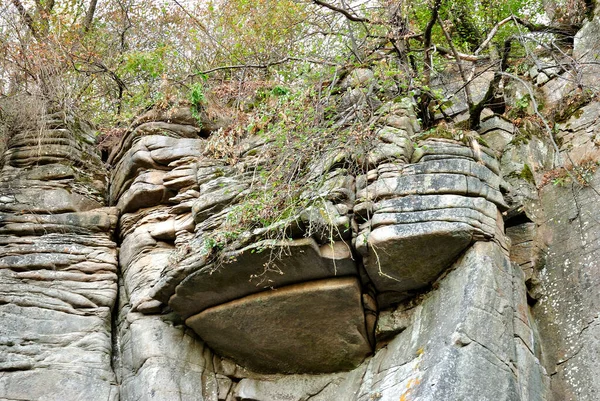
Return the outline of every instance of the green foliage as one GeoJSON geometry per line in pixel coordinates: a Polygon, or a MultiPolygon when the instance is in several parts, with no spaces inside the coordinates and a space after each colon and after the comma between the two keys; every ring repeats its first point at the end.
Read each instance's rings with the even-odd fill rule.
{"type": "Polygon", "coordinates": [[[290,93],[290,89],[277,85],[271,91],[272,94],[276,96],[282,96],[287,95],[290,93]]]}
{"type": "Polygon", "coordinates": [[[125,63],[123,68],[123,72],[129,74],[139,76],[146,76],[155,79],[161,76],[166,70],[166,66],[164,62],[165,50],[163,47],[159,47],[152,51],[135,51],[126,55],[125,59],[125,63]]]}
{"type": "Polygon", "coordinates": [[[552,180],[552,185],[560,187],[562,187],[566,186],[569,182],[569,177],[567,176],[560,176],[562,177],[558,177],[552,180]]]}
{"type": "Polygon", "coordinates": [[[198,124],[201,124],[201,117],[200,113],[202,108],[206,101],[205,92],[205,88],[202,82],[195,82],[190,88],[188,94],[188,99],[191,105],[190,108],[193,116],[196,120],[198,124]]]}
{"type": "MultiPolygon", "coordinates": [[[[353,155],[364,154],[371,145],[371,135],[373,131],[366,124],[356,123],[349,127],[336,125],[336,105],[339,95],[319,91],[320,85],[318,81],[307,85],[290,87],[279,85],[266,85],[261,91],[261,99],[243,120],[229,131],[223,131],[213,135],[208,141],[220,142],[220,137],[253,137],[266,144],[260,147],[260,155],[251,171],[252,186],[236,205],[229,208],[224,218],[224,222],[214,235],[218,244],[245,241],[249,233],[259,233],[262,238],[282,241],[298,231],[300,226],[310,232],[318,232],[320,237],[331,238],[333,231],[338,229],[325,206],[328,194],[320,188],[330,168],[350,169],[355,175],[362,171],[358,159],[341,158],[332,160],[328,166],[319,167],[322,162],[343,149],[353,149],[347,153],[353,155]],[[315,219],[307,219],[305,213],[310,213],[315,219]]],[[[220,154],[233,165],[237,165],[236,153],[233,149],[229,155],[220,154]]]]}
{"type": "Polygon", "coordinates": [[[535,181],[533,173],[531,169],[528,164],[524,164],[524,165],[520,173],[520,178],[530,183],[535,184],[535,181]]]}
{"type": "Polygon", "coordinates": [[[532,100],[530,95],[526,94],[518,99],[515,103],[515,107],[520,110],[520,111],[525,112],[530,105],[532,100]]]}

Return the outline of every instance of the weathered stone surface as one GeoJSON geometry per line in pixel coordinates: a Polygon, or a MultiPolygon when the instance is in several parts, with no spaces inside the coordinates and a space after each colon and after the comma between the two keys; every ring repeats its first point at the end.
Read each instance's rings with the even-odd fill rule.
{"type": "Polygon", "coordinates": [[[600,16],[596,15],[591,19],[586,21],[581,29],[577,33],[574,38],[573,57],[582,64],[578,69],[579,76],[577,84],[583,87],[588,88],[594,92],[598,90],[598,84],[596,77],[600,70],[598,66],[595,62],[598,54],[600,54],[600,47],[597,40],[600,36],[600,16]]]}
{"type": "Polygon", "coordinates": [[[125,297],[120,297],[120,314],[117,327],[118,340],[117,349],[118,355],[115,366],[115,372],[119,378],[120,386],[120,401],[152,400],[157,399],[169,400],[173,399],[194,401],[217,400],[217,385],[214,374],[210,373],[212,368],[212,354],[195,335],[191,330],[169,316],[147,316],[131,311],[131,306],[125,297]]]}
{"type": "Polygon", "coordinates": [[[321,373],[348,370],[357,366],[371,351],[363,312],[360,286],[356,278],[341,278],[308,282],[256,294],[208,309],[186,320],[186,324],[193,328],[211,348],[256,371],[271,373],[292,373],[303,372],[321,373]]]}
{"type": "Polygon", "coordinates": [[[98,156],[87,140],[87,133],[77,130],[64,121],[52,121],[53,130],[42,127],[39,132],[21,132],[11,137],[0,177],[0,315],[0,400],[118,400],[119,394],[116,379],[111,366],[112,345],[111,334],[111,313],[117,294],[117,272],[116,245],[111,239],[117,220],[117,210],[103,207],[104,170],[98,156]]]}
{"type": "Polygon", "coordinates": [[[402,306],[387,317],[383,315],[378,324],[378,331],[394,331],[395,337],[366,362],[351,372],[332,375],[275,377],[271,380],[253,378],[241,380],[234,390],[236,396],[259,400],[302,400],[307,398],[322,401],[337,399],[364,401],[375,399],[389,401],[401,399],[411,399],[428,401],[447,400],[517,400],[540,401],[547,400],[547,376],[536,355],[539,351],[539,344],[526,303],[521,269],[511,265],[500,247],[492,242],[478,242],[462,256],[436,289],[411,306],[402,306]]]}
{"type": "Polygon", "coordinates": [[[374,81],[374,74],[372,70],[365,68],[358,68],[349,73],[340,86],[341,89],[344,90],[348,88],[353,88],[362,86],[366,86],[374,81]]]}
{"type": "Polygon", "coordinates": [[[299,240],[275,243],[271,241],[259,242],[243,249],[225,254],[225,260],[221,266],[208,265],[190,275],[177,286],[176,293],[169,299],[169,305],[184,318],[198,313],[207,308],[271,288],[277,288],[292,284],[338,276],[358,276],[357,266],[352,259],[349,244],[337,243],[333,246],[327,245],[319,248],[315,241],[309,238],[299,240]]]}
{"type": "Polygon", "coordinates": [[[592,189],[600,187],[600,176],[597,172],[587,188],[573,188],[548,185],[541,190],[541,202],[545,215],[539,231],[547,246],[546,263],[539,275],[542,295],[533,308],[544,344],[544,362],[552,379],[553,400],[580,400],[597,399],[600,389],[598,382],[595,377],[600,368],[599,348],[600,326],[598,319],[600,292],[599,242],[600,228],[597,217],[597,193],[592,189]]]}
{"type": "Polygon", "coordinates": [[[472,228],[462,223],[449,223],[440,221],[409,224],[384,226],[371,231],[366,239],[368,249],[365,259],[365,267],[379,294],[380,303],[385,299],[393,297],[392,293],[397,293],[398,300],[402,299],[407,292],[424,288],[441,274],[472,241],[472,228]]]}
{"type": "Polygon", "coordinates": [[[565,123],[557,125],[558,131],[556,136],[561,145],[560,149],[561,153],[569,155],[564,159],[570,164],[573,163],[577,165],[587,162],[600,159],[600,102],[592,102],[577,110],[565,123]]]}
{"type": "MultiPolygon", "coordinates": [[[[442,91],[442,95],[448,100],[448,106],[444,109],[445,115],[454,116],[468,110],[468,106],[464,90],[464,85],[457,67],[454,67],[441,74],[437,74],[432,83],[432,88],[442,91]]],[[[469,86],[473,102],[476,103],[482,100],[494,75],[492,70],[480,68],[476,73],[473,80],[470,82],[469,86]]]]}
{"type": "Polygon", "coordinates": [[[120,385],[120,400],[134,401],[151,400],[217,400],[218,384],[212,369],[212,354],[189,328],[185,327],[180,318],[162,313],[164,305],[150,297],[154,284],[163,272],[176,258],[178,247],[185,245],[194,229],[192,214],[192,201],[198,197],[197,166],[203,144],[197,135],[199,131],[187,122],[184,114],[168,123],[150,121],[152,116],[151,112],[142,123],[124,137],[120,148],[111,156],[116,166],[113,175],[111,200],[122,212],[119,223],[120,243],[119,263],[122,281],[116,322],[115,369],[120,385]],[[172,137],[156,136],[157,131],[166,130],[172,137]]]}
{"type": "Polygon", "coordinates": [[[129,190],[133,182],[141,172],[155,170],[170,171],[169,164],[182,158],[188,157],[192,157],[200,155],[203,149],[202,140],[191,138],[185,138],[181,139],[162,136],[143,136],[129,149],[125,153],[117,152],[110,156],[115,164],[115,166],[111,180],[110,200],[112,204],[116,204],[118,200],[122,197],[125,191],[129,190]]]}
{"type": "MultiPolygon", "coordinates": [[[[521,289],[516,290],[513,284],[514,271],[501,250],[494,242],[478,242],[456,262],[455,267],[439,284],[439,288],[428,295],[411,315],[411,322],[386,348],[375,355],[369,363],[358,400],[365,400],[375,396],[382,400],[395,400],[403,396],[407,399],[432,400],[511,400],[524,399],[545,400],[543,383],[546,379],[539,363],[531,365],[531,373],[527,378],[515,375],[512,365],[517,360],[516,345],[520,340],[514,338],[514,327],[517,316],[509,305],[513,305],[513,293],[524,295],[521,289]],[[518,389],[521,384],[528,389],[536,384],[525,381],[530,378],[542,384],[531,392],[535,397],[529,398],[518,389]]],[[[529,338],[533,335],[529,327],[529,338]]],[[[400,322],[403,327],[407,322],[400,322]]]]}
{"type": "Polygon", "coordinates": [[[493,239],[507,249],[498,209],[505,210],[506,206],[500,191],[503,182],[498,175],[498,164],[485,148],[475,150],[453,141],[429,140],[420,144],[412,156],[412,164],[399,160],[378,165],[373,175],[367,174],[357,187],[357,203],[353,210],[364,222],[359,227],[359,233],[354,243],[357,251],[361,253],[366,271],[376,290],[380,308],[400,301],[431,284],[473,241],[493,239]]]}
{"type": "Polygon", "coordinates": [[[482,121],[479,132],[482,138],[490,149],[492,149],[501,155],[506,146],[512,141],[513,141],[515,136],[518,132],[517,128],[511,123],[502,118],[495,116],[489,118],[482,121]]]}
{"type": "Polygon", "coordinates": [[[314,400],[354,400],[358,392],[361,379],[366,367],[361,367],[348,374],[339,374],[303,375],[288,375],[275,377],[271,380],[260,380],[249,378],[242,379],[234,389],[233,396],[239,399],[258,399],[262,401],[278,401],[282,400],[297,401],[305,400],[308,395],[314,400]]]}
{"type": "MultiPolygon", "coordinates": [[[[481,133],[491,147],[437,138],[417,142],[419,126],[410,101],[378,103],[372,72],[366,69],[346,78],[340,127],[354,119],[370,119],[372,140],[362,155],[338,148],[306,167],[312,183],[298,198],[322,200],[266,227],[230,232],[230,213],[243,209],[262,153],[271,146],[264,138],[250,138],[240,145],[236,166],[203,155],[206,145],[189,111],[155,110],[136,120],[108,161],[113,165],[109,201],[113,207],[105,207],[106,179],[99,157],[89,148],[94,136],[88,128],[73,136],[74,124],[53,120],[41,142],[22,131],[11,139],[0,178],[0,399],[39,400],[262,400],[422,400],[588,401],[597,398],[598,340],[597,225],[594,219],[599,175],[590,182],[594,188],[545,186],[545,172],[560,164],[568,152],[576,162],[595,157],[598,105],[592,101],[556,127],[562,155],[555,155],[547,135],[522,124],[523,132],[487,111],[481,133]],[[367,168],[361,175],[347,168],[351,161],[367,168]]],[[[562,78],[536,72],[544,91],[565,89],[556,83],[562,78]]]]}
{"type": "Polygon", "coordinates": [[[556,164],[556,156],[552,145],[547,138],[534,136],[527,141],[518,143],[512,143],[504,150],[501,160],[502,175],[507,184],[508,190],[505,199],[511,210],[521,209],[526,204],[526,213],[532,216],[539,213],[535,211],[540,209],[538,205],[537,186],[541,186],[544,181],[544,172],[553,169],[556,164]]]}
{"type": "Polygon", "coordinates": [[[537,233],[536,223],[530,222],[506,228],[506,235],[510,238],[511,242],[510,256],[511,260],[522,268],[525,276],[525,280],[530,280],[534,278],[534,270],[538,264],[542,251],[535,241],[537,233]]]}

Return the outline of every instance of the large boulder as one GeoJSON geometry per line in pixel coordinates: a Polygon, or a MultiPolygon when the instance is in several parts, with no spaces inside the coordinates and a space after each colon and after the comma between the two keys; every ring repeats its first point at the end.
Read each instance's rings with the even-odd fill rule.
{"type": "Polygon", "coordinates": [[[212,349],[255,371],[265,373],[324,373],[350,370],[360,364],[371,351],[363,309],[360,283],[355,277],[322,280],[293,285],[248,296],[208,309],[187,319],[186,324],[196,331],[212,349]]]}

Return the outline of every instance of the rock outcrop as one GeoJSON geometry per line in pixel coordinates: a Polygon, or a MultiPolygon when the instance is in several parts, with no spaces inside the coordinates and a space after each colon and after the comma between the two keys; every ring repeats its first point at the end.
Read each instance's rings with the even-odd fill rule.
{"type": "Polygon", "coordinates": [[[56,112],[45,117],[36,129],[17,132],[10,138],[0,177],[0,398],[12,400],[79,400],[84,399],[119,400],[119,391],[112,365],[112,312],[117,296],[117,246],[112,237],[118,218],[118,209],[104,207],[106,173],[94,147],[94,133],[85,125],[56,112]]]}
{"type": "Polygon", "coordinates": [[[171,126],[171,137],[155,136],[141,124],[130,130],[110,159],[114,165],[110,201],[125,211],[120,220],[121,251],[120,258],[123,273],[122,304],[119,320],[121,342],[122,396],[127,399],[145,398],[134,391],[152,386],[145,369],[159,374],[162,394],[172,392],[186,398],[191,387],[208,399],[303,399],[311,394],[321,401],[338,397],[349,400],[413,398],[430,399],[469,399],[482,392],[474,383],[487,383],[484,399],[545,400],[549,381],[539,361],[539,340],[527,306],[524,272],[508,259],[509,243],[504,234],[502,212],[508,209],[500,189],[505,187],[494,152],[482,146],[467,146],[457,141],[436,139],[413,142],[418,130],[409,104],[394,110],[375,133],[364,175],[354,176],[336,161],[348,156],[333,155],[314,162],[315,177],[324,177],[308,190],[326,200],[288,219],[285,238],[271,239],[280,224],[237,234],[229,241],[217,242],[229,216],[240,209],[252,183],[252,169],[258,157],[246,143],[239,164],[233,167],[206,155],[203,139],[185,137],[193,129],[189,125],[171,126]],[[131,320],[155,335],[134,340],[131,320]],[[148,346],[157,352],[137,362],[125,361],[148,346]],[[195,373],[179,377],[196,377],[196,386],[178,382],[175,374],[187,370],[195,373]],[[188,340],[176,345],[162,333],[178,333],[188,340]],[[170,362],[168,371],[159,368],[177,352],[186,356],[170,362]],[[175,352],[158,346],[153,338],[164,340],[175,352]],[[334,228],[328,234],[313,228],[327,224],[334,228]]]}
{"type": "MultiPolygon", "coordinates": [[[[535,118],[516,124],[486,109],[479,133],[421,132],[411,101],[372,96],[373,91],[386,93],[366,67],[345,76],[336,106],[341,124],[369,117],[365,148],[330,147],[306,163],[304,185],[296,187],[294,207],[259,225],[243,225],[243,218],[273,205],[256,202],[256,193],[272,191],[256,179],[268,156],[278,152],[277,143],[251,134],[235,147],[235,164],[213,153],[207,123],[202,130],[188,109],[153,110],[134,120],[104,165],[93,146],[93,135],[88,125],[58,113],[47,116],[37,129],[21,129],[10,138],[0,177],[0,400],[196,400],[219,401],[258,400],[432,401],[436,400],[585,401],[598,399],[598,298],[598,226],[595,211],[600,185],[597,170],[598,103],[583,97],[571,114],[564,110],[551,138],[535,118]]],[[[557,85],[560,71],[535,80],[542,91],[557,85]]]]}
{"type": "Polygon", "coordinates": [[[190,329],[183,325],[181,317],[162,312],[161,303],[150,298],[152,287],[162,271],[174,258],[177,244],[187,241],[194,229],[190,202],[198,196],[195,162],[203,147],[199,129],[194,127],[194,121],[189,112],[162,116],[165,121],[153,121],[144,115],[135,121],[122,138],[121,145],[110,156],[109,162],[112,166],[109,202],[121,211],[118,228],[119,241],[120,295],[116,315],[115,371],[120,385],[120,400],[170,399],[187,400],[214,400],[216,396],[216,379],[212,371],[212,354],[190,329]]]}

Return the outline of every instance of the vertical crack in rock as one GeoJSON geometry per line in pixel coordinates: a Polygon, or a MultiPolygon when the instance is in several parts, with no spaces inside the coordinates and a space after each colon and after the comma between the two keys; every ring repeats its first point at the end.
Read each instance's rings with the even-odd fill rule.
{"type": "MultiPolygon", "coordinates": [[[[230,401],[239,399],[270,400],[321,400],[473,399],[547,401],[548,378],[539,360],[542,355],[527,297],[538,299],[533,312],[548,301],[524,283],[536,280],[539,229],[532,221],[514,225],[508,230],[514,244],[510,261],[502,214],[522,198],[503,199],[504,182],[493,150],[478,145],[477,150],[458,141],[436,138],[417,141],[419,129],[411,104],[382,104],[369,151],[358,157],[338,148],[308,163],[310,183],[298,197],[322,200],[285,219],[229,237],[217,235],[231,214],[240,208],[251,190],[253,170],[270,144],[250,138],[241,144],[236,167],[204,155],[206,144],[188,109],[148,112],[134,122],[107,160],[112,166],[109,208],[104,207],[104,173],[92,174],[101,164],[84,132],[73,136],[69,123],[48,120],[47,152],[35,152],[27,135],[14,135],[0,180],[3,187],[0,203],[0,319],[12,322],[2,333],[0,346],[7,350],[0,361],[0,397],[18,396],[17,384],[27,382],[33,386],[26,399],[37,399],[40,386],[68,370],[76,378],[50,389],[51,399],[88,399],[131,400],[164,399],[230,401]],[[90,152],[91,157],[68,154],[54,144],[58,137],[78,152],[90,152]],[[360,173],[346,169],[346,161],[357,157],[366,170],[360,173]],[[46,345],[46,333],[63,333],[46,345]],[[111,235],[116,229],[120,250],[117,263],[117,247],[111,235]],[[30,188],[44,190],[37,197],[30,188]]],[[[555,365],[561,370],[583,354],[570,352],[555,365]]],[[[580,338],[594,331],[595,324],[577,331],[580,338]]]]}

